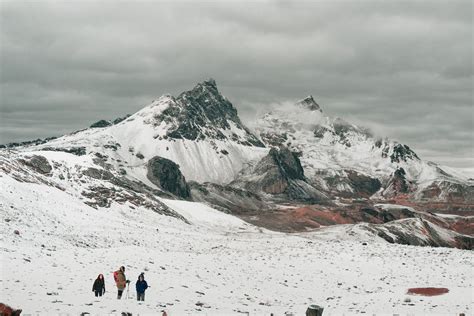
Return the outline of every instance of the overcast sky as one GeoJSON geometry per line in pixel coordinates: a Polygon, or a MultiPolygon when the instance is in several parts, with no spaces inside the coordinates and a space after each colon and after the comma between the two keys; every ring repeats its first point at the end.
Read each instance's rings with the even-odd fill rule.
{"type": "Polygon", "coordinates": [[[99,119],[112,119],[138,110],[164,93],[177,94],[210,77],[216,79],[219,88],[235,105],[244,121],[250,124],[255,115],[277,104],[297,100],[312,94],[327,114],[372,128],[376,132],[408,144],[423,158],[456,167],[474,167],[473,104],[473,10],[471,1],[382,1],[242,2],[163,2],[109,1],[85,2],[7,1],[1,0],[0,38],[1,56],[0,143],[59,135],[88,126],[99,119]]]}

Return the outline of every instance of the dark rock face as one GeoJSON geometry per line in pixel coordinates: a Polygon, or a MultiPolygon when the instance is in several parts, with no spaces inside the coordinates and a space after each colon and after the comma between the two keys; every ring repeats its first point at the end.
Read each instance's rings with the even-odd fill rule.
{"type": "Polygon", "coordinates": [[[378,191],[381,187],[381,183],[378,179],[367,176],[356,172],[351,170],[346,170],[346,172],[350,181],[351,185],[356,193],[361,196],[365,197],[369,197],[378,191]]]}
{"type": "Polygon", "coordinates": [[[296,103],[297,106],[300,106],[309,109],[309,110],[322,112],[322,110],[319,105],[320,104],[317,104],[313,97],[311,95],[296,103]]]}
{"type": "Polygon", "coordinates": [[[400,144],[398,144],[394,146],[393,151],[390,157],[392,163],[396,162],[399,163],[402,161],[413,160],[420,160],[419,158],[414,151],[413,151],[406,145],[400,144]]]}
{"type": "Polygon", "coordinates": [[[166,136],[172,138],[178,139],[199,140],[208,138],[224,140],[228,138],[221,130],[231,130],[230,122],[234,122],[235,127],[245,132],[245,137],[241,137],[234,133],[229,139],[245,145],[252,146],[264,147],[260,140],[249,131],[242,123],[237,115],[237,111],[231,103],[219,93],[215,81],[212,79],[199,84],[193,90],[184,92],[178,96],[170,106],[154,118],[159,122],[164,121],[173,125],[168,131],[166,136]]]}
{"type": "Polygon", "coordinates": [[[300,160],[297,153],[290,151],[287,147],[283,147],[278,150],[274,148],[271,149],[268,156],[271,157],[272,161],[277,165],[279,169],[281,174],[288,179],[295,179],[303,180],[305,179],[304,172],[303,168],[302,168],[300,160]]]}
{"type": "Polygon", "coordinates": [[[26,159],[22,160],[23,163],[28,166],[35,170],[36,172],[47,175],[48,174],[52,171],[52,166],[51,166],[46,158],[42,156],[38,155],[33,155],[33,156],[26,159]]]}
{"type": "Polygon", "coordinates": [[[132,115],[128,114],[123,117],[121,117],[117,118],[112,121],[108,120],[100,120],[94,123],[89,127],[92,128],[102,128],[118,124],[132,115]]]}
{"type": "Polygon", "coordinates": [[[123,121],[132,115],[130,114],[125,115],[124,117],[120,117],[113,120],[112,123],[114,125],[115,125],[123,121]]]}
{"type": "Polygon", "coordinates": [[[233,186],[242,187],[252,192],[261,192],[273,195],[281,195],[291,199],[303,201],[319,201],[327,199],[323,194],[307,183],[302,166],[297,154],[284,147],[279,149],[272,148],[267,155],[250,170],[248,170],[235,181],[230,184],[233,186]]]}
{"type": "Polygon", "coordinates": [[[110,126],[113,124],[110,121],[106,120],[100,120],[96,122],[91,125],[90,128],[101,128],[110,126]]]}
{"type": "Polygon", "coordinates": [[[257,165],[253,171],[253,174],[260,175],[264,175],[255,185],[263,191],[263,192],[273,194],[280,194],[285,192],[289,185],[289,180],[305,180],[304,173],[299,158],[286,147],[282,147],[280,150],[272,148],[267,156],[264,157],[257,165]]]}
{"type": "Polygon", "coordinates": [[[149,160],[147,167],[148,171],[147,174],[147,178],[153,183],[158,186],[162,189],[182,198],[190,198],[190,189],[184,177],[179,169],[179,165],[168,159],[162,157],[156,156],[149,160]]]}
{"type": "Polygon", "coordinates": [[[404,169],[402,168],[398,168],[394,173],[389,181],[389,182],[386,189],[384,190],[383,195],[386,197],[394,197],[400,194],[405,194],[410,192],[410,185],[409,181],[405,178],[406,173],[404,169]]]}
{"type": "Polygon", "coordinates": [[[95,179],[109,180],[113,178],[113,177],[112,173],[108,171],[103,169],[92,168],[88,168],[84,170],[81,172],[85,175],[95,179]]]}

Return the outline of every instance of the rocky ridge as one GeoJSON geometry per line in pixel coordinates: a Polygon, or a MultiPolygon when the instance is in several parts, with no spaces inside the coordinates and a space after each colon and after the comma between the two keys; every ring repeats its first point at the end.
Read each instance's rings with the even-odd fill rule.
{"type": "Polygon", "coordinates": [[[255,224],[273,229],[287,231],[303,231],[330,225],[367,223],[366,231],[393,242],[435,246],[472,247],[471,238],[474,234],[472,222],[464,223],[464,217],[442,218],[432,213],[438,211],[448,213],[455,207],[457,214],[473,212],[474,188],[471,180],[460,178],[445,171],[438,165],[421,160],[415,152],[407,146],[387,139],[376,138],[368,130],[338,119],[327,118],[312,96],[299,101],[291,111],[275,111],[265,114],[260,120],[255,133],[243,125],[234,106],[220,93],[214,80],[209,79],[176,97],[165,95],[133,115],[111,121],[101,120],[86,129],[57,138],[41,141],[28,142],[2,150],[1,171],[19,181],[29,181],[55,187],[83,199],[84,203],[96,209],[113,207],[114,203],[144,206],[161,214],[179,217],[177,213],[161,202],[161,198],[183,199],[205,203],[224,212],[237,215],[255,224]],[[446,230],[451,233],[409,238],[410,231],[402,220],[407,218],[420,218],[420,232],[446,230]],[[381,210],[374,205],[381,203],[405,204],[426,214],[420,217],[398,212],[381,210]],[[449,240],[438,237],[450,235],[449,240]]]}

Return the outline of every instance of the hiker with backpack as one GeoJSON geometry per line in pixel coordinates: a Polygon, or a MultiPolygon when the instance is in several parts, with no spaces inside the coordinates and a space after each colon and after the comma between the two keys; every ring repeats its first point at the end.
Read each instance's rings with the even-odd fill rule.
{"type": "Polygon", "coordinates": [[[118,270],[114,272],[114,278],[118,291],[117,299],[121,299],[122,295],[123,292],[126,286],[130,281],[127,280],[125,274],[125,268],[126,267],[122,266],[118,270]]]}
{"type": "Polygon", "coordinates": [[[101,297],[105,292],[105,283],[104,278],[102,274],[99,274],[96,280],[94,281],[92,291],[95,292],[95,296],[97,297],[101,297]]]}
{"type": "Polygon", "coordinates": [[[138,278],[137,283],[136,281],[137,300],[140,301],[144,301],[145,295],[145,290],[149,287],[147,283],[144,278],[144,273],[141,273],[138,278]]]}

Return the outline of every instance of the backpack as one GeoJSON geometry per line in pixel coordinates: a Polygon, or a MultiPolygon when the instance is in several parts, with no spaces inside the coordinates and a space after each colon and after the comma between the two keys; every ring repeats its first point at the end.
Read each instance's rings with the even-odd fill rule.
{"type": "Polygon", "coordinates": [[[118,281],[118,271],[115,271],[113,274],[114,279],[117,284],[118,281]]]}

